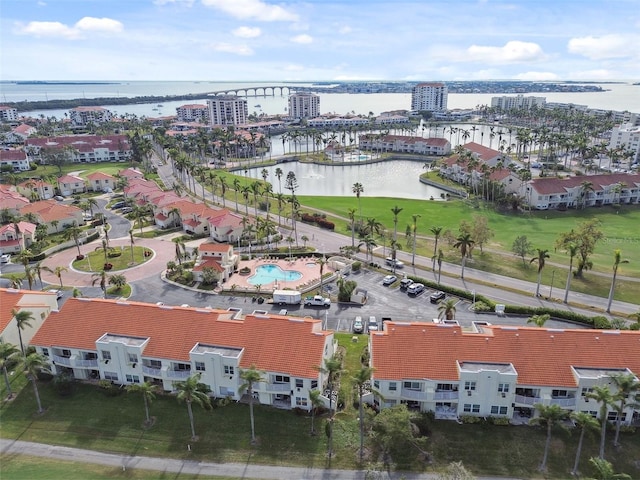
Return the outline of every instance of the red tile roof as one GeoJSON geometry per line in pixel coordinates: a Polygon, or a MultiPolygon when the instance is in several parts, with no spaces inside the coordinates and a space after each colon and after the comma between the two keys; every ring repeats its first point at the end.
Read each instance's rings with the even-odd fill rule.
{"type": "Polygon", "coordinates": [[[376,379],[417,379],[454,380],[458,378],[457,362],[512,363],[518,374],[518,384],[549,386],[576,386],[571,367],[596,368],[627,368],[640,376],[640,332],[624,331],[619,332],[598,330],[576,329],[561,330],[557,329],[494,326],[486,328],[486,333],[463,333],[460,327],[441,326],[436,324],[387,322],[385,326],[386,331],[374,334],[371,338],[371,357],[376,379]]]}
{"type": "Polygon", "coordinates": [[[41,218],[44,223],[48,223],[54,220],[61,220],[75,218],[81,210],[74,206],[61,204],[52,200],[43,200],[26,205],[20,209],[20,214],[33,213],[41,217],[41,218]]]}
{"type": "Polygon", "coordinates": [[[619,183],[623,183],[630,187],[636,186],[640,188],[640,174],[636,174],[617,173],[615,174],[591,175],[585,176],[574,176],[563,178],[548,177],[535,179],[530,182],[533,188],[540,194],[544,195],[548,194],[563,193],[569,189],[577,188],[584,182],[590,182],[595,192],[604,190],[605,187],[609,187],[619,183]]]}
{"type": "Polygon", "coordinates": [[[151,338],[144,350],[144,357],[163,358],[181,361],[190,361],[189,353],[196,344],[200,343],[245,349],[239,364],[241,368],[247,368],[254,364],[261,370],[288,373],[299,377],[313,378],[317,376],[316,366],[322,364],[325,340],[332,332],[321,330],[321,321],[312,319],[293,319],[278,317],[258,317],[248,314],[244,320],[231,320],[228,312],[224,311],[177,307],[166,307],[135,302],[119,302],[112,300],[70,298],[60,310],[49,316],[32,340],[30,344],[46,347],[61,346],[78,349],[96,351],[95,342],[105,333],[146,338],[151,338]]]}
{"type": "Polygon", "coordinates": [[[479,158],[485,162],[502,155],[501,151],[494,150],[477,143],[473,142],[468,143],[463,145],[464,148],[478,155],[479,158]]]}
{"type": "Polygon", "coordinates": [[[224,272],[224,267],[222,267],[218,261],[212,258],[208,258],[202,262],[194,267],[192,271],[201,271],[205,268],[212,268],[217,271],[220,272],[224,272]]]}
{"type": "Polygon", "coordinates": [[[36,291],[0,288],[0,333],[4,331],[13,319],[11,312],[14,309],[28,308],[30,306],[37,306],[39,307],[45,304],[35,305],[25,305],[22,301],[25,294],[34,295],[51,296],[55,295],[53,293],[36,291]]]}
{"type": "Polygon", "coordinates": [[[101,172],[97,171],[86,176],[90,181],[97,180],[114,180],[115,178],[111,175],[101,172]]]}
{"type": "Polygon", "coordinates": [[[230,251],[232,248],[232,246],[228,244],[206,243],[203,243],[198,246],[198,252],[222,252],[222,253],[230,251]]]}

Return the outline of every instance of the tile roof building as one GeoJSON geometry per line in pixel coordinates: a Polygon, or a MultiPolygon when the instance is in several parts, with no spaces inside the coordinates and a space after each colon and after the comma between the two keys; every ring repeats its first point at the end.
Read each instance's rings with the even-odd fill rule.
{"type": "Polygon", "coordinates": [[[46,157],[42,153],[51,152],[56,153],[65,151],[70,161],[74,163],[117,162],[128,162],[133,154],[127,135],[76,135],[74,136],[66,136],[34,138],[30,138],[25,141],[25,148],[31,160],[46,163],[46,157]]]}
{"type": "Polygon", "coordinates": [[[83,193],[86,191],[86,187],[85,180],[78,176],[69,174],[67,174],[58,178],[58,187],[59,191],[62,196],[69,196],[74,194],[83,193]]]}
{"type": "Polygon", "coordinates": [[[3,168],[3,172],[6,169],[10,169],[10,171],[16,172],[29,171],[31,166],[30,162],[24,150],[13,149],[9,150],[4,150],[0,150],[0,164],[3,168]]]}
{"type": "Polygon", "coordinates": [[[51,234],[61,230],[74,224],[81,225],[85,223],[82,210],[76,206],[62,204],[53,200],[44,200],[27,204],[20,209],[20,215],[31,213],[35,214],[41,224],[47,225],[47,233],[51,234]],[[55,226],[53,222],[58,222],[55,226]]]}
{"type": "Polygon", "coordinates": [[[34,241],[34,237],[36,229],[36,225],[32,223],[24,221],[20,221],[16,223],[11,222],[0,227],[0,253],[3,254],[19,253],[25,248],[29,248],[34,241]]]}
{"type": "MultiPolygon", "coordinates": [[[[632,373],[640,376],[640,331],[620,331],[537,328],[506,326],[483,326],[475,333],[469,333],[454,325],[393,322],[385,322],[384,330],[370,335],[371,365],[374,369],[372,382],[383,397],[383,406],[387,407],[402,403],[422,411],[434,411],[437,418],[456,418],[461,415],[500,416],[516,421],[534,415],[534,404],[557,404],[570,411],[584,411],[597,416],[599,406],[585,396],[595,385],[611,385],[611,375],[632,373]]],[[[640,419],[639,410],[628,407],[623,414],[623,421],[629,423],[640,419]]],[[[616,411],[611,407],[608,412],[609,419],[615,419],[616,411]]]]}
{"type": "Polygon", "coordinates": [[[451,145],[449,141],[443,138],[426,138],[409,136],[393,135],[385,135],[381,137],[373,134],[366,134],[359,137],[359,145],[361,149],[388,152],[413,153],[417,154],[442,156],[451,153],[451,145]]]}

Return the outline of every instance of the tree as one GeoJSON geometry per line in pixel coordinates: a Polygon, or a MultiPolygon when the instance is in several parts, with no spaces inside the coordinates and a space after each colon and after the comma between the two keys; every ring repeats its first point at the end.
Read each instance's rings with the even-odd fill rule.
{"type": "Polygon", "coordinates": [[[574,477],[578,474],[578,470],[585,433],[589,430],[597,430],[599,425],[596,419],[586,412],[572,411],[570,417],[574,422],[576,426],[580,429],[580,435],[573,469],[572,469],[571,473],[574,477]]]}
{"type": "Polygon", "coordinates": [[[99,272],[92,274],[92,285],[99,283],[100,288],[103,292],[103,295],[106,300],[107,296],[107,292],[106,288],[108,275],[104,269],[99,272]]]}
{"type": "Polygon", "coordinates": [[[542,328],[546,322],[550,319],[550,315],[548,314],[541,314],[539,315],[534,315],[527,320],[527,323],[536,325],[538,327],[542,328]]]}
{"type": "Polygon", "coordinates": [[[52,270],[48,267],[44,267],[42,268],[49,272],[54,274],[58,279],[60,284],[60,288],[62,289],[63,288],[62,277],[62,273],[66,272],[69,270],[65,267],[59,266],[57,266],[52,270]]]}
{"type": "Polygon", "coordinates": [[[359,211],[360,220],[360,224],[362,224],[362,213],[361,202],[360,198],[362,193],[364,192],[364,188],[362,184],[358,182],[353,184],[352,188],[352,192],[356,195],[358,201],[359,211]]]}
{"type": "Polygon", "coordinates": [[[356,210],[353,208],[349,208],[347,212],[350,222],[352,245],[350,246],[354,247],[355,245],[355,236],[356,224],[355,219],[356,221],[355,213],[356,215],[356,210]]]}
{"type": "MultiPolygon", "coordinates": [[[[619,374],[611,375],[611,379],[618,390],[614,398],[618,402],[617,409],[616,427],[614,441],[614,446],[619,446],[619,437],[621,424],[624,411],[628,404],[628,398],[634,398],[640,391],[640,383],[636,378],[634,374],[624,374],[619,374]]],[[[632,402],[633,406],[640,407],[640,405],[636,402],[632,402]]]]}
{"type": "Polygon", "coordinates": [[[589,256],[594,252],[597,242],[603,238],[604,234],[599,228],[601,222],[597,219],[592,219],[579,224],[578,229],[563,233],[556,239],[556,247],[559,249],[568,249],[568,246],[571,242],[577,246],[578,265],[575,274],[576,277],[581,278],[584,270],[589,270],[593,266],[589,256]]]}
{"type": "Polygon", "coordinates": [[[596,470],[596,480],[632,480],[632,477],[626,474],[620,473],[618,474],[614,473],[613,467],[611,463],[603,459],[599,458],[595,458],[591,457],[589,461],[596,470]]]}
{"type": "Polygon", "coordinates": [[[528,239],[526,235],[517,236],[512,245],[512,252],[516,255],[521,257],[524,265],[526,265],[525,261],[525,257],[530,254],[533,250],[533,245],[528,239]]]}
{"type": "Polygon", "coordinates": [[[494,232],[489,228],[488,223],[488,217],[481,215],[475,215],[473,218],[473,222],[471,232],[472,237],[474,238],[475,242],[480,248],[481,254],[483,251],[483,245],[489,241],[494,235],[494,232]]]}
{"type": "Polygon", "coordinates": [[[443,228],[442,226],[434,226],[430,228],[430,232],[433,233],[434,237],[434,251],[432,259],[433,261],[432,265],[432,269],[435,270],[435,264],[437,253],[438,242],[441,234],[442,234],[443,228]]]}
{"type": "Polygon", "coordinates": [[[607,421],[608,408],[614,404],[614,398],[608,386],[603,386],[595,385],[591,392],[586,393],[585,397],[587,398],[596,400],[600,405],[599,415],[601,424],[601,434],[599,454],[599,459],[604,459],[607,421]]]}
{"type": "Polygon", "coordinates": [[[469,233],[462,233],[457,237],[456,242],[453,246],[454,248],[459,249],[461,256],[461,278],[464,279],[464,271],[466,259],[469,255],[470,251],[473,246],[475,242],[474,241],[469,233]]]}
{"type": "Polygon", "coordinates": [[[535,409],[540,413],[538,417],[531,419],[530,424],[538,424],[546,426],[547,430],[547,435],[545,444],[543,457],[539,469],[541,471],[546,471],[549,449],[551,442],[552,428],[568,417],[569,413],[568,411],[564,410],[558,405],[554,404],[550,405],[536,404],[535,409]]]}
{"type": "Polygon", "coordinates": [[[438,282],[436,283],[440,284],[441,276],[441,270],[444,257],[444,253],[443,253],[442,249],[438,249],[438,254],[436,259],[438,264],[438,282]]]}
{"type": "Polygon", "coordinates": [[[27,377],[32,383],[38,407],[38,413],[42,413],[44,412],[38,390],[37,381],[38,374],[42,371],[47,370],[48,364],[47,358],[40,354],[36,353],[31,353],[22,359],[20,366],[24,371],[27,377]]]}
{"type": "Polygon", "coordinates": [[[187,406],[191,429],[192,436],[192,440],[196,440],[196,437],[192,407],[193,403],[207,409],[211,407],[210,398],[205,390],[204,385],[199,382],[201,375],[199,374],[189,376],[185,381],[174,382],[174,389],[178,392],[177,396],[178,402],[185,402],[187,406]]]}
{"type": "Polygon", "coordinates": [[[364,449],[364,418],[363,399],[365,391],[365,385],[370,382],[373,370],[371,367],[363,366],[352,378],[353,381],[358,390],[359,404],[359,422],[360,444],[360,449],[359,453],[360,463],[363,459],[364,449]]]}
{"type": "Polygon", "coordinates": [[[618,268],[621,263],[629,263],[629,261],[621,258],[621,249],[614,249],[614,256],[613,273],[611,285],[610,290],[608,297],[606,312],[610,313],[613,300],[617,275],[618,268]]]}
{"type": "Polygon", "coordinates": [[[444,473],[440,474],[437,478],[437,480],[474,480],[477,478],[465,468],[462,462],[451,462],[446,468],[444,473]]]}
{"type": "Polygon", "coordinates": [[[20,351],[16,346],[10,343],[3,342],[0,337],[0,368],[2,369],[6,387],[7,393],[7,398],[12,398],[13,395],[9,378],[8,371],[8,367],[13,361],[17,355],[20,351]]]}
{"type": "Polygon", "coordinates": [[[412,243],[412,265],[415,265],[415,257],[417,245],[417,220],[422,217],[418,214],[413,214],[412,217],[412,223],[411,228],[413,240],[412,243]]]}
{"type": "Polygon", "coordinates": [[[372,422],[372,440],[375,446],[380,449],[383,457],[396,459],[402,457],[415,448],[420,448],[420,444],[425,441],[426,437],[418,438],[414,437],[412,421],[414,414],[410,412],[405,404],[400,404],[389,408],[384,408],[374,418],[372,422]]]}
{"type": "Polygon", "coordinates": [[[322,373],[327,375],[327,386],[329,390],[329,403],[330,417],[328,425],[328,455],[330,459],[333,452],[332,450],[333,430],[333,417],[334,413],[333,404],[333,392],[334,382],[340,374],[342,370],[342,363],[339,357],[335,354],[329,358],[325,358],[324,365],[316,368],[322,373]]]}
{"type": "Polygon", "coordinates": [[[455,319],[456,309],[456,305],[457,301],[454,299],[448,299],[438,305],[438,310],[439,314],[438,318],[441,319],[445,318],[449,320],[455,319]]]}
{"type": "Polygon", "coordinates": [[[27,310],[20,310],[12,309],[11,312],[12,317],[15,319],[17,328],[18,329],[20,348],[24,357],[25,354],[25,350],[22,337],[22,330],[24,330],[28,327],[32,327],[31,322],[35,320],[34,316],[32,312],[27,310]]]}
{"type": "Polygon", "coordinates": [[[78,256],[82,256],[80,249],[79,236],[80,238],[81,230],[74,220],[73,224],[65,229],[64,234],[65,239],[68,240],[73,239],[75,243],[78,252],[78,256]]]}
{"type": "Polygon", "coordinates": [[[255,427],[253,405],[254,404],[253,391],[254,384],[264,381],[263,372],[259,371],[253,364],[249,369],[241,370],[240,377],[244,382],[240,387],[240,391],[244,391],[246,390],[249,397],[250,416],[251,432],[251,444],[256,445],[255,427]]]}
{"type": "Polygon", "coordinates": [[[570,288],[572,276],[573,276],[573,262],[578,250],[578,246],[572,242],[567,245],[567,252],[569,253],[570,259],[569,270],[567,276],[565,291],[564,299],[564,303],[568,303],[568,296],[570,288]]]}
{"type": "MultiPolygon", "coordinates": [[[[393,240],[397,242],[397,231],[398,215],[402,212],[403,208],[401,208],[396,205],[391,210],[391,211],[394,216],[394,233],[393,240]]],[[[395,260],[395,255],[393,257],[395,260]]]]}
{"type": "Polygon", "coordinates": [[[108,282],[109,284],[114,286],[116,291],[116,292],[120,292],[127,282],[126,277],[122,274],[114,274],[109,276],[108,282]]]}
{"type": "Polygon", "coordinates": [[[540,297],[540,287],[541,281],[542,271],[546,263],[546,259],[550,257],[548,250],[544,250],[537,248],[537,256],[531,259],[529,263],[538,262],[538,272],[537,270],[538,275],[536,291],[536,297],[540,297]]]}
{"type": "Polygon", "coordinates": [[[127,386],[126,389],[128,393],[140,393],[143,398],[146,418],[145,423],[147,426],[151,426],[151,419],[149,413],[149,405],[155,398],[155,392],[157,389],[157,385],[152,384],[148,382],[144,382],[140,384],[132,384],[127,386]]]}
{"type": "Polygon", "coordinates": [[[317,409],[323,406],[323,402],[321,398],[320,390],[309,390],[309,399],[311,406],[311,435],[316,435],[315,424],[315,417],[317,409]]]}

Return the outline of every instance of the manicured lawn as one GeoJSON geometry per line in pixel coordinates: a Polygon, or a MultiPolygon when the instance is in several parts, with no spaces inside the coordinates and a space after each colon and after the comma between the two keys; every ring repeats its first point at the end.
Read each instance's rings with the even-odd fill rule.
{"type": "MultiPolygon", "coordinates": [[[[113,265],[111,272],[122,270],[141,264],[149,260],[152,256],[145,256],[144,252],[151,250],[142,247],[134,246],[133,251],[133,261],[132,263],[131,247],[115,247],[113,251],[121,253],[119,256],[109,257],[106,261],[113,265]]],[[[73,261],[73,268],[84,272],[100,272],[105,262],[104,252],[100,246],[99,249],[89,253],[84,259],[73,261]]]]}
{"type": "MultiPolygon", "coordinates": [[[[62,167],[62,175],[74,172],[80,172],[79,176],[86,179],[89,174],[99,171],[114,176],[120,171],[125,169],[131,166],[129,162],[102,162],[100,163],[68,163],[62,167]]],[[[57,166],[45,165],[38,165],[38,169],[18,175],[22,178],[50,176],[60,177],[60,171],[57,166]]]]}

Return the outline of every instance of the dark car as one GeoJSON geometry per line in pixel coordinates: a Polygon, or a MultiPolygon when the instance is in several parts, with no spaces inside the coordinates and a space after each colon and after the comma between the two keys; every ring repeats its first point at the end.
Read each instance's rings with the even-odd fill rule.
{"type": "Polygon", "coordinates": [[[446,294],[445,293],[441,291],[436,291],[438,292],[434,292],[430,297],[430,302],[433,303],[437,303],[445,298],[446,294]]]}

